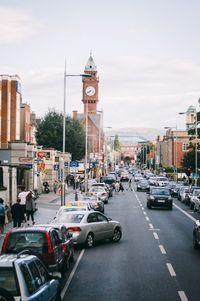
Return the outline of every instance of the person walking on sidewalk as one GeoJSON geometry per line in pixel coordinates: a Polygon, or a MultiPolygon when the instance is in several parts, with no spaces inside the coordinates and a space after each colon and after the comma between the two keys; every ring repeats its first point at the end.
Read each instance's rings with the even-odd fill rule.
{"type": "Polygon", "coordinates": [[[21,227],[22,222],[25,220],[24,213],[24,209],[22,204],[21,206],[21,200],[18,196],[17,200],[18,201],[11,206],[11,212],[13,221],[13,225],[14,229],[16,227],[21,227]]]}
{"type": "Polygon", "coordinates": [[[30,192],[29,192],[26,197],[26,208],[27,222],[29,226],[29,220],[31,216],[31,218],[33,226],[35,223],[34,218],[35,206],[34,201],[32,197],[32,193],[30,192]]]}
{"type": "Polygon", "coordinates": [[[1,197],[0,199],[0,232],[2,235],[4,231],[5,219],[5,211],[4,204],[3,206],[4,201],[1,197]]]}
{"type": "Polygon", "coordinates": [[[28,195],[29,191],[25,191],[25,187],[23,187],[22,190],[18,195],[18,197],[19,197],[21,201],[20,203],[23,207],[24,211],[24,220],[26,221],[25,215],[26,213],[26,196],[28,195]]]}

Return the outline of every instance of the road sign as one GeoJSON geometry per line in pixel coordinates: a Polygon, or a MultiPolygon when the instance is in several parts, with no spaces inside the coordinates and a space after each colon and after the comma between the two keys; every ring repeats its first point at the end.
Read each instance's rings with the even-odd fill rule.
{"type": "Polygon", "coordinates": [[[71,161],[70,163],[70,167],[78,167],[78,161],[71,161]]]}
{"type": "Polygon", "coordinates": [[[76,173],[74,174],[78,173],[78,167],[70,167],[70,173],[76,173]]]}

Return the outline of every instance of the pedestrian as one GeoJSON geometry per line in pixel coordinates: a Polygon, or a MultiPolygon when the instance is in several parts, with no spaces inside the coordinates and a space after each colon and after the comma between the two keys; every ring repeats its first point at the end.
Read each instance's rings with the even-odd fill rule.
{"type": "Polygon", "coordinates": [[[5,221],[5,211],[4,204],[3,206],[4,201],[1,197],[0,199],[0,232],[2,235],[4,231],[5,221]]]}
{"type": "Polygon", "coordinates": [[[53,188],[55,195],[57,193],[58,185],[58,181],[56,179],[54,182],[53,188]]]}
{"type": "Polygon", "coordinates": [[[128,185],[126,189],[127,190],[131,189],[130,190],[132,191],[133,190],[132,187],[132,181],[131,176],[128,181],[128,185]]]}
{"type": "Polygon", "coordinates": [[[122,191],[123,193],[124,189],[124,188],[121,182],[119,184],[119,191],[122,191]]]}
{"type": "Polygon", "coordinates": [[[25,191],[25,187],[23,187],[22,190],[18,195],[18,197],[19,197],[21,201],[20,203],[23,207],[24,211],[24,220],[26,223],[25,213],[26,215],[26,197],[29,192],[30,191],[25,191]]]}
{"type": "Polygon", "coordinates": [[[34,201],[32,197],[32,194],[33,193],[29,192],[26,197],[26,211],[28,226],[29,224],[29,220],[31,216],[32,224],[34,225],[35,223],[34,218],[35,206],[34,201]]]}
{"type": "Polygon", "coordinates": [[[21,200],[18,196],[17,200],[18,201],[11,206],[11,212],[13,221],[13,225],[14,229],[16,227],[21,227],[22,222],[25,220],[24,215],[24,209],[22,204],[21,206],[21,200]]]}

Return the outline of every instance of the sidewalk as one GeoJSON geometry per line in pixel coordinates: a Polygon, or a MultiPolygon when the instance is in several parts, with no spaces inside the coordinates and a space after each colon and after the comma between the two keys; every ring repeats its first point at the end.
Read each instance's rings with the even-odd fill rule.
{"type": "MultiPolygon", "coordinates": [[[[40,194],[38,199],[36,200],[37,208],[40,209],[40,205],[45,204],[52,204],[52,206],[56,204],[56,205],[60,205],[61,203],[61,196],[54,193],[54,192],[50,192],[48,193],[44,193],[40,194]]],[[[72,187],[69,187],[65,197],[67,202],[67,199],[70,195],[70,201],[75,193],[72,187]]],[[[13,228],[13,223],[11,222],[7,224],[6,224],[4,228],[4,234],[0,236],[4,237],[7,232],[11,229],[13,228]]],[[[0,241],[1,241],[1,237],[0,237],[0,241]]]]}

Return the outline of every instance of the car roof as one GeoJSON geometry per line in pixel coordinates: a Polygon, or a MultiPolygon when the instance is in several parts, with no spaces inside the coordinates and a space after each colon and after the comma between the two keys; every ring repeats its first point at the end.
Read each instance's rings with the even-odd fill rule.
{"type": "Polygon", "coordinates": [[[22,262],[25,260],[30,260],[34,258],[36,258],[36,256],[27,254],[2,254],[4,255],[0,255],[0,268],[5,267],[11,267],[13,266],[13,262],[17,260],[17,261],[22,262]]]}
{"type": "Polygon", "coordinates": [[[14,228],[9,231],[9,232],[14,233],[33,232],[31,231],[37,232],[50,230],[54,227],[49,224],[41,225],[43,224],[39,225],[41,224],[38,225],[30,226],[22,228],[14,228]]]}

